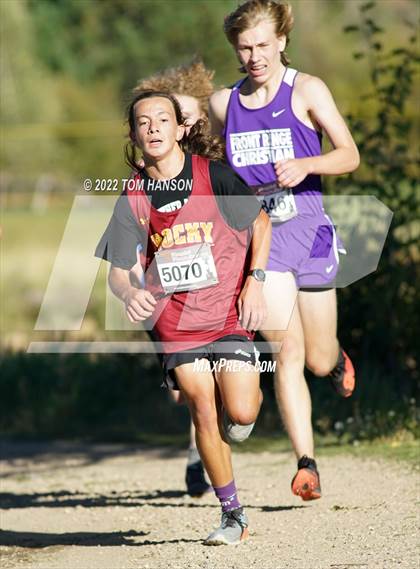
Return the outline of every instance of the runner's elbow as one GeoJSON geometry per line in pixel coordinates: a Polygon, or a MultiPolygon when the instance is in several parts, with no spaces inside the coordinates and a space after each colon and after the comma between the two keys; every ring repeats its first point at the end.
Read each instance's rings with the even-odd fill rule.
{"type": "Polygon", "coordinates": [[[355,144],[353,149],[352,147],[352,150],[349,162],[349,167],[348,172],[352,172],[356,170],[359,167],[360,163],[360,154],[355,144]]]}

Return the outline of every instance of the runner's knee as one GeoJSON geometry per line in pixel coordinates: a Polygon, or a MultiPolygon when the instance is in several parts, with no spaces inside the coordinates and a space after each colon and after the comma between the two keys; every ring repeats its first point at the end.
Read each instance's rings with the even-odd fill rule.
{"type": "Polygon", "coordinates": [[[293,336],[288,336],[283,340],[280,351],[277,356],[277,365],[280,367],[287,367],[291,365],[301,365],[303,368],[305,355],[303,343],[297,338],[293,336]]]}
{"type": "Polygon", "coordinates": [[[306,367],[314,374],[319,377],[327,376],[331,369],[331,357],[326,351],[318,349],[314,349],[307,353],[306,360],[306,367]]]}
{"type": "Polygon", "coordinates": [[[243,393],[241,398],[230,402],[225,401],[224,404],[227,413],[233,422],[240,425],[248,425],[254,423],[256,420],[262,403],[263,397],[261,389],[258,389],[258,393],[251,394],[246,400],[243,393]]]}
{"type": "Polygon", "coordinates": [[[227,409],[227,413],[233,422],[240,425],[247,425],[251,424],[255,422],[258,415],[260,405],[254,403],[244,404],[238,406],[234,406],[227,409]]]}

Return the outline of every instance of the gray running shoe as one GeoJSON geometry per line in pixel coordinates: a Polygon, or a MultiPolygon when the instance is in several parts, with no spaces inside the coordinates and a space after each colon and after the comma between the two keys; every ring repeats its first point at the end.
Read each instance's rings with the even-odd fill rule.
{"type": "Polygon", "coordinates": [[[231,511],[222,513],[221,523],[220,527],[210,534],[204,542],[205,545],[236,545],[247,539],[249,537],[248,524],[248,519],[242,507],[231,511]]]}
{"type": "Polygon", "coordinates": [[[250,435],[254,427],[255,422],[251,424],[247,425],[240,425],[233,422],[230,418],[225,410],[223,410],[223,428],[227,439],[231,442],[238,443],[242,442],[247,439],[250,435]]]}

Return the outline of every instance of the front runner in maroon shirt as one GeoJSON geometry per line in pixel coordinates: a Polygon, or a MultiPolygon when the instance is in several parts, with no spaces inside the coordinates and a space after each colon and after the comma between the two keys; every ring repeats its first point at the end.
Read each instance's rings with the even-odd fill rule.
{"type": "MultiPolygon", "coordinates": [[[[213,79],[214,71],[207,69],[200,58],[194,57],[191,61],[183,65],[169,68],[152,76],[141,79],[134,90],[134,94],[146,90],[163,91],[173,94],[181,107],[187,134],[191,128],[198,120],[207,118],[207,112],[209,97],[214,92],[213,79]]],[[[187,493],[193,497],[199,497],[212,490],[205,477],[204,469],[196,446],[195,427],[190,419],[189,438],[189,444],[185,474],[187,493]]],[[[153,201],[153,206],[162,211],[173,211],[183,203],[184,194],[178,195],[171,191],[169,195],[160,193],[157,201],[153,201]]],[[[171,400],[178,404],[184,404],[180,391],[170,389],[169,393],[171,400]]],[[[192,179],[192,171],[187,173],[187,179],[192,179]]],[[[158,197],[155,192],[154,198],[158,197]]]]}
{"type": "MultiPolygon", "coordinates": [[[[146,167],[137,179],[137,191],[126,194],[129,205],[143,237],[145,287],[141,289],[131,286],[129,269],[113,265],[110,272],[110,285],[114,293],[124,302],[128,318],[133,322],[147,320],[152,322],[154,332],[162,343],[165,380],[168,386],[180,389],[189,406],[196,429],[197,447],[222,508],[222,525],[205,539],[207,544],[239,543],[248,536],[248,520],[239,502],[234,481],[228,440],[242,440],[249,435],[261,404],[256,352],[252,341],[253,331],[260,326],[266,315],[262,288],[271,235],[269,217],[257,207],[255,216],[246,227],[232,228],[221,213],[211,184],[209,160],[193,154],[191,158],[193,184],[188,200],[175,212],[162,212],[154,207],[145,190],[145,181],[152,180],[156,192],[164,191],[165,181],[169,187],[183,169],[188,156],[183,151],[186,142],[182,113],[176,100],[168,94],[148,91],[137,95],[129,109],[130,137],[143,153],[146,167]]],[[[132,156],[132,166],[136,168],[135,156],[132,156]]]]}

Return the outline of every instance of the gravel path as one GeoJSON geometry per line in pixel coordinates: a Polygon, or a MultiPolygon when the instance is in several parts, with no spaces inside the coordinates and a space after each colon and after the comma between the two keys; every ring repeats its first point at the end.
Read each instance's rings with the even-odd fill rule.
{"type": "Polygon", "coordinates": [[[289,488],[294,466],[292,454],[236,454],[234,460],[239,494],[250,519],[250,540],[238,547],[204,547],[201,541],[219,521],[219,506],[212,493],[198,500],[184,495],[183,477],[186,455],[169,449],[150,450],[124,445],[78,445],[55,443],[47,445],[3,444],[1,478],[1,517],[0,548],[2,568],[23,567],[30,569],[168,569],[418,569],[416,500],[418,496],[418,477],[409,467],[391,462],[370,461],[347,457],[323,458],[319,461],[324,497],[317,502],[305,503],[291,494],[289,488]]]}

